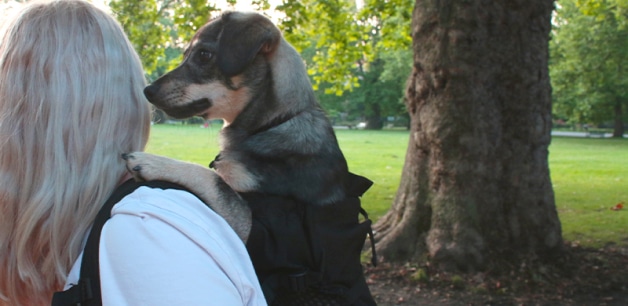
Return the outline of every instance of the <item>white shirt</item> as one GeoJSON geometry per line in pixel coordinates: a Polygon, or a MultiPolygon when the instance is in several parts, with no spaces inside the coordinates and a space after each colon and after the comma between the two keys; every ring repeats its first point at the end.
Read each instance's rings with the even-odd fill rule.
{"type": "MultiPolygon", "coordinates": [[[[187,192],[173,189],[164,190],[156,188],[140,187],[116,204],[112,210],[112,217],[105,224],[101,234],[99,255],[101,287],[103,305],[153,305],[267,305],[244,244],[226,221],[193,195],[187,192]]],[[[78,282],[82,253],[73,266],[68,278],[65,289],[78,282]]]]}

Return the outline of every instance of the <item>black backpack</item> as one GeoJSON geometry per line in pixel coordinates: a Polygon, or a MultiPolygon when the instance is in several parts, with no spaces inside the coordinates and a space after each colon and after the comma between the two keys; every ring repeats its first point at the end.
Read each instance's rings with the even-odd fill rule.
{"type": "MultiPolygon", "coordinates": [[[[359,197],[373,184],[367,179],[350,173],[350,183],[347,189],[347,198],[338,203],[321,207],[298,202],[290,198],[254,193],[242,194],[251,207],[253,214],[253,225],[247,245],[255,270],[269,305],[376,305],[365,281],[360,260],[360,255],[367,234],[373,240],[370,220],[360,205],[359,197]],[[358,218],[361,213],[366,218],[361,224],[358,218]]],[[[141,182],[130,180],[117,188],[99,211],[85,245],[78,284],[65,291],[54,293],[52,306],[78,305],[83,306],[102,305],[99,272],[99,248],[100,234],[105,222],[109,219],[112,207],[123,198],[142,185],[154,188],[188,190],[180,185],[163,181],[141,182]]],[[[373,251],[373,265],[377,261],[373,251]]]]}
{"type": "Polygon", "coordinates": [[[266,299],[269,305],[293,305],[297,306],[320,305],[376,305],[366,283],[360,257],[367,235],[371,238],[372,256],[372,264],[376,265],[376,260],[371,222],[362,208],[359,197],[373,184],[370,180],[348,172],[347,183],[345,187],[346,198],[336,203],[320,206],[301,202],[292,198],[258,193],[245,193],[241,194],[252,209],[253,225],[246,245],[266,299]],[[360,214],[365,218],[361,223],[359,218],[360,214]]]}

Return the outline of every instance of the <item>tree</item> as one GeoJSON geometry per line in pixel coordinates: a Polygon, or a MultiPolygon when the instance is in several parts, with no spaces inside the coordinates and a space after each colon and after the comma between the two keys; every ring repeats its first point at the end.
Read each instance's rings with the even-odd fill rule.
{"type": "Polygon", "coordinates": [[[374,129],[381,129],[383,125],[382,116],[397,115],[399,110],[403,81],[409,72],[411,55],[408,51],[411,45],[411,40],[409,28],[412,4],[406,0],[378,1],[369,0],[365,2],[365,6],[359,13],[360,22],[364,24],[367,31],[373,52],[368,62],[360,63],[358,73],[361,77],[359,93],[361,101],[365,107],[365,113],[367,120],[367,128],[374,129]]]}
{"type": "MultiPolygon", "coordinates": [[[[557,115],[575,122],[589,122],[598,124],[607,121],[614,121],[613,137],[623,137],[624,131],[625,110],[628,106],[628,79],[626,75],[628,64],[628,29],[625,25],[627,18],[606,5],[593,6],[594,1],[587,2],[579,8],[575,0],[562,0],[556,15],[556,24],[551,45],[551,77],[554,90],[554,110],[557,115]]],[[[603,5],[607,1],[600,1],[603,5]]]]}
{"type": "Polygon", "coordinates": [[[299,50],[307,62],[318,98],[329,113],[346,113],[349,109],[352,117],[363,117],[367,119],[367,129],[382,129],[382,116],[395,116],[399,114],[400,99],[403,95],[402,87],[410,66],[410,61],[399,62],[399,58],[403,58],[410,46],[409,23],[411,12],[411,0],[378,1],[368,0],[363,7],[357,7],[356,2],[351,0],[331,1],[310,0],[300,1],[289,0],[277,8],[286,14],[280,24],[286,38],[290,42],[299,50]]]}
{"type": "Polygon", "coordinates": [[[314,44],[313,60],[308,66],[308,74],[312,77],[315,91],[322,83],[327,83],[326,93],[340,95],[358,85],[358,78],[350,73],[355,64],[363,59],[365,53],[369,54],[369,45],[364,43],[368,38],[362,24],[356,22],[355,17],[356,11],[355,2],[344,0],[306,0],[302,1],[286,0],[276,9],[286,14],[281,20],[279,26],[287,40],[300,52],[314,44]]]}
{"type": "Polygon", "coordinates": [[[597,17],[599,20],[603,20],[610,16],[609,13],[612,14],[617,23],[620,28],[624,28],[628,26],[628,1],[624,0],[576,0],[575,2],[584,14],[597,17]]]}
{"type": "Polygon", "coordinates": [[[562,247],[561,228],[555,205],[548,164],[551,122],[551,90],[548,72],[548,43],[553,0],[502,0],[498,1],[416,0],[412,20],[414,64],[407,88],[407,106],[411,119],[410,138],[400,186],[390,211],[375,224],[377,252],[387,261],[418,260],[427,254],[444,268],[468,270],[481,269],[497,257],[515,260],[528,256],[543,258],[560,254],[562,247]]]}
{"type": "Polygon", "coordinates": [[[391,79],[386,79],[385,70],[387,62],[382,56],[369,63],[368,70],[361,69],[361,73],[360,88],[354,89],[356,98],[364,107],[364,114],[366,118],[366,129],[383,129],[383,123],[382,116],[398,115],[402,111],[403,83],[400,79],[408,75],[410,65],[401,68],[397,75],[391,79]],[[402,73],[405,69],[406,73],[402,73]]]}
{"type": "Polygon", "coordinates": [[[123,27],[127,35],[137,51],[143,64],[146,74],[152,78],[156,78],[162,72],[173,68],[181,59],[181,50],[197,30],[209,20],[210,14],[218,9],[204,0],[149,0],[137,1],[111,0],[109,5],[117,19],[123,27]]]}
{"type": "Polygon", "coordinates": [[[358,86],[349,91],[344,91],[342,95],[328,94],[323,93],[330,86],[324,82],[316,93],[319,101],[333,119],[340,112],[348,115],[350,121],[361,120],[366,120],[366,129],[381,129],[383,125],[382,117],[408,117],[403,102],[405,80],[409,74],[411,66],[411,52],[407,50],[399,50],[397,51],[384,51],[378,54],[376,59],[369,63],[360,65],[353,70],[353,74],[358,76],[358,86]]]}
{"type": "Polygon", "coordinates": [[[286,15],[280,19],[279,26],[288,41],[300,52],[312,47],[314,53],[308,65],[308,72],[313,78],[313,84],[315,89],[324,84],[326,93],[340,95],[359,86],[359,78],[354,74],[357,65],[369,63],[377,59],[380,51],[395,51],[407,49],[410,43],[408,27],[412,0],[366,0],[363,7],[357,7],[358,0],[286,0],[275,9],[286,15]]]}

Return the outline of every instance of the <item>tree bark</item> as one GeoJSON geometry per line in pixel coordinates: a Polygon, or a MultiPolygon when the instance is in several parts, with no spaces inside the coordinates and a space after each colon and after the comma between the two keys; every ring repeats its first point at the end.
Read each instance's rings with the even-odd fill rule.
{"type": "Polygon", "coordinates": [[[614,126],[613,133],[612,137],[617,138],[623,138],[624,132],[623,111],[621,98],[616,98],[616,101],[614,107],[614,116],[615,114],[614,122],[614,126]]]}
{"type": "Polygon", "coordinates": [[[365,101],[365,103],[368,108],[368,112],[366,125],[366,129],[373,130],[381,130],[383,127],[383,125],[381,113],[381,107],[379,103],[375,103],[367,101],[365,101]]]}
{"type": "Polygon", "coordinates": [[[490,259],[517,254],[542,257],[558,254],[562,248],[561,228],[555,205],[548,164],[548,148],[551,138],[551,91],[548,69],[548,46],[553,0],[416,0],[412,28],[414,56],[414,68],[407,85],[406,103],[411,119],[411,132],[400,186],[390,211],[376,223],[376,248],[382,260],[395,261],[419,260],[426,255],[445,268],[468,270],[484,269],[490,259]]]}

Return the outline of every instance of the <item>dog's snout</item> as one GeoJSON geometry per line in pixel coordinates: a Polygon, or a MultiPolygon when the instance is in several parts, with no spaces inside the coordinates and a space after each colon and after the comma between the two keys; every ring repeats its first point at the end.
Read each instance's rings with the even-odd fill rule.
{"type": "Polygon", "coordinates": [[[155,97],[156,97],[159,90],[159,87],[153,84],[146,86],[143,92],[146,98],[150,101],[154,101],[155,97]]]}

